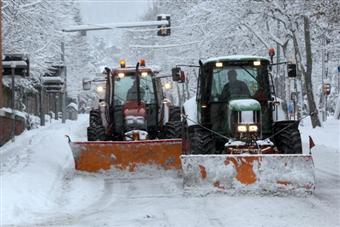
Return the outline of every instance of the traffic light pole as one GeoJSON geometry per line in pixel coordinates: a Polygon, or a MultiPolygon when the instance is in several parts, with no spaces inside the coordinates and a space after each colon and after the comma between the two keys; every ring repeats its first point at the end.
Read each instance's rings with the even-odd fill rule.
{"type": "Polygon", "coordinates": [[[85,32],[89,31],[106,30],[120,28],[132,28],[149,27],[153,27],[157,26],[159,30],[158,29],[157,35],[160,36],[168,36],[171,34],[171,30],[170,26],[171,24],[170,19],[170,15],[168,14],[161,14],[157,15],[157,21],[150,21],[128,22],[119,23],[101,24],[92,24],[90,25],[88,24],[71,26],[66,28],[62,29],[63,32],[85,32]]]}

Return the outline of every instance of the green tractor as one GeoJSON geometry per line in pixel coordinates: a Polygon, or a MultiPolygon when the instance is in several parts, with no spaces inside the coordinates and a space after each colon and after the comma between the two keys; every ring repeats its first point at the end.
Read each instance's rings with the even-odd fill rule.
{"type": "Polygon", "coordinates": [[[250,153],[270,153],[293,154],[301,154],[302,150],[300,134],[298,128],[299,121],[287,120],[284,119],[285,115],[282,109],[282,104],[276,98],[271,74],[270,73],[270,62],[268,58],[253,56],[228,56],[209,59],[203,63],[200,62],[198,83],[197,88],[197,96],[187,101],[184,105],[184,110],[186,117],[185,127],[186,153],[195,154],[218,154],[225,153],[229,154],[250,153]]]}
{"type": "MultiPolygon", "coordinates": [[[[183,106],[183,154],[181,160],[185,188],[195,188],[195,192],[201,188],[205,194],[216,191],[233,192],[277,193],[281,192],[288,193],[313,192],[315,183],[313,160],[311,154],[302,154],[301,138],[298,128],[299,121],[286,120],[283,105],[276,96],[270,69],[271,63],[267,58],[254,56],[228,56],[209,59],[204,63],[200,62],[196,96],[186,101],[183,106]]],[[[173,79],[177,79],[181,72],[181,68],[175,67],[173,71],[173,79]]],[[[289,72],[289,76],[295,76],[296,72],[293,70],[289,72]]],[[[288,69],[295,68],[288,65],[288,69]]]]}

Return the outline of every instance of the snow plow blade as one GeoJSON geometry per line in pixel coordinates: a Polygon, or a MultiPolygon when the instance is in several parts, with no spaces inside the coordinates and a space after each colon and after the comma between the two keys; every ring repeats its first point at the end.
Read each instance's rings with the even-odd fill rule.
{"type": "Polygon", "coordinates": [[[268,154],[264,155],[182,155],[181,157],[184,179],[184,185],[186,189],[207,193],[220,191],[223,192],[238,193],[240,192],[262,194],[271,193],[287,193],[289,194],[310,193],[314,192],[315,184],[314,167],[313,160],[311,155],[294,154],[290,155],[276,154],[268,154]]]}
{"type": "Polygon", "coordinates": [[[75,166],[76,170],[91,172],[97,172],[101,170],[108,170],[114,167],[121,170],[126,170],[130,172],[135,172],[139,166],[151,165],[165,170],[174,169],[181,169],[180,157],[182,149],[182,144],[181,139],[170,139],[166,140],[157,140],[135,141],[114,141],[76,142],[70,142],[70,144],[75,162],[75,166]]]}

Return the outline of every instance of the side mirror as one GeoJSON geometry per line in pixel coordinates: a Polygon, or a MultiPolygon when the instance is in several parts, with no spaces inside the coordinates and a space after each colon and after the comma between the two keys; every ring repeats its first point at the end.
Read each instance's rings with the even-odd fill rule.
{"type": "Polygon", "coordinates": [[[90,90],[91,88],[91,80],[88,78],[83,78],[82,82],[83,86],[83,90],[90,90]]]}
{"type": "Polygon", "coordinates": [[[297,76],[296,69],[296,64],[290,63],[288,63],[288,77],[291,78],[295,78],[297,76]]]}
{"type": "Polygon", "coordinates": [[[181,68],[179,67],[174,67],[176,68],[172,68],[172,80],[176,82],[177,82],[181,80],[181,68]]]}

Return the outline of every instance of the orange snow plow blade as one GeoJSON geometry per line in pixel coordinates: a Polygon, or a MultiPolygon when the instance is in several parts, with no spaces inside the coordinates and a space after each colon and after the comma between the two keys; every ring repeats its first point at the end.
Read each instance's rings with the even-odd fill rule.
{"type": "Polygon", "coordinates": [[[200,190],[206,193],[214,191],[230,192],[232,193],[237,192],[272,193],[291,193],[295,194],[302,193],[313,193],[315,186],[314,166],[312,156],[299,154],[294,155],[274,154],[260,155],[182,155],[181,157],[184,179],[184,185],[187,189],[200,190]]]}
{"type": "Polygon", "coordinates": [[[75,168],[78,170],[90,172],[97,172],[101,170],[108,170],[113,167],[122,170],[127,170],[131,172],[134,172],[138,166],[152,165],[166,170],[173,169],[181,169],[180,157],[182,149],[182,144],[181,139],[170,139],[166,140],[157,140],[135,141],[115,141],[75,142],[70,142],[70,144],[75,162],[75,168]]]}

